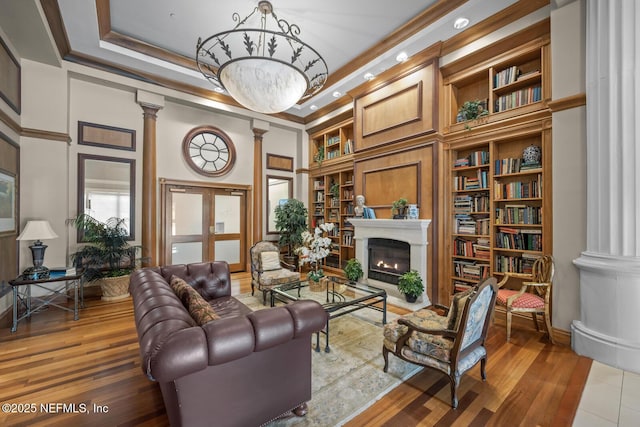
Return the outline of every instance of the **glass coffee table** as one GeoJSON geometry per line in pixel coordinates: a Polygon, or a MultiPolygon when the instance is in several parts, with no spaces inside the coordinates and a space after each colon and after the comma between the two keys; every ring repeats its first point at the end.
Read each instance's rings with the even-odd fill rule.
{"type": "Polygon", "coordinates": [[[301,281],[282,285],[272,288],[270,294],[271,307],[275,307],[278,302],[287,303],[303,299],[311,299],[320,302],[328,315],[327,322],[324,329],[316,334],[316,351],[320,351],[319,335],[321,331],[326,337],[325,352],[330,352],[329,342],[330,320],[334,319],[361,309],[366,308],[382,312],[382,323],[386,324],[387,295],[385,290],[356,282],[350,282],[343,278],[330,276],[326,282],[326,290],[319,292],[310,291],[308,281],[301,281]]]}

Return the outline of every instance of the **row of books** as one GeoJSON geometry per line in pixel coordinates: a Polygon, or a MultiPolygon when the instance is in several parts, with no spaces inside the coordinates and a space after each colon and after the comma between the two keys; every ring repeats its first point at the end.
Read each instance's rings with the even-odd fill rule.
{"type": "Polygon", "coordinates": [[[479,238],[476,240],[469,240],[461,238],[456,238],[454,241],[454,256],[460,256],[471,257],[489,260],[490,258],[490,253],[489,238],[479,238]]]}
{"type": "Polygon", "coordinates": [[[354,206],[352,202],[348,202],[343,208],[343,214],[348,215],[354,215],[354,206]]]}
{"type": "Polygon", "coordinates": [[[542,224],[542,212],[540,207],[529,206],[525,205],[506,205],[502,208],[496,208],[495,223],[498,224],[536,224],[538,225],[542,224]]]}
{"type": "Polygon", "coordinates": [[[541,175],[538,174],[537,178],[533,180],[524,182],[515,182],[507,183],[495,182],[494,187],[494,195],[497,200],[502,199],[512,199],[535,198],[541,197],[542,191],[542,184],[541,175]]]}
{"type": "Polygon", "coordinates": [[[511,272],[527,274],[531,274],[533,264],[539,257],[538,255],[530,254],[523,254],[520,256],[516,256],[496,255],[494,261],[495,272],[511,272]]]}
{"type": "Polygon", "coordinates": [[[324,190],[324,180],[314,180],[313,183],[313,189],[316,190],[324,190]]]}
{"type": "Polygon", "coordinates": [[[487,165],[489,165],[489,151],[477,151],[472,153],[465,157],[457,159],[454,163],[454,168],[463,167],[487,165]]]}
{"type": "Polygon", "coordinates": [[[532,251],[542,251],[542,229],[525,229],[519,230],[511,228],[499,227],[495,237],[495,243],[496,247],[504,249],[529,250],[532,251]]]}
{"type": "Polygon", "coordinates": [[[353,153],[353,143],[351,139],[347,139],[347,140],[344,147],[344,154],[349,154],[353,153]]]}
{"type": "Polygon", "coordinates": [[[314,210],[314,216],[324,216],[324,208],[320,206],[316,206],[314,210]]]}
{"type": "Polygon", "coordinates": [[[324,191],[317,191],[316,194],[316,202],[324,202],[324,191]]]}
{"type": "Polygon", "coordinates": [[[531,103],[541,101],[541,86],[534,86],[536,87],[525,88],[497,98],[494,103],[494,111],[499,112],[526,105],[531,103]]]}
{"type": "Polygon", "coordinates": [[[475,218],[465,214],[455,214],[454,234],[458,234],[481,235],[489,235],[490,231],[490,218],[475,218]]]}
{"type": "Polygon", "coordinates": [[[476,281],[479,281],[488,277],[490,269],[490,265],[485,263],[477,263],[476,261],[460,260],[454,260],[454,275],[457,277],[468,279],[476,281]]]}
{"type": "Polygon", "coordinates": [[[338,135],[339,136],[328,137],[327,140],[327,146],[331,146],[337,144],[339,144],[341,140],[340,136],[338,135]]]}
{"type": "Polygon", "coordinates": [[[497,88],[516,82],[519,74],[520,74],[520,70],[515,66],[511,66],[499,72],[494,75],[494,88],[497,88]]]}
{"type": "Polygon", "coordinates": [[[349,231],[345,231],[343,234],[342,240],[342,244],[345,246],[353,246],[353,232],[349,231]]]}
{"type": "Polygon", "coordinates": [[[340,150],[338,149],[339,150],[334,150],[328,151],[326,155],[326,159],[328,160],[340,157],[340,150]]]}
{"type": "Polygon", "coordinates": [[[541,164],[538,162],[525,162],[520,158],[509,158],[505,159],[499,159],[494,162],[494,173],[497,175],[508,174],[521,172],[527,170],[537,169],[541,168],[541,164]]]}
{"type": "Polygon", "coordinates": [[[477,174],[476,177],[465,176],[463,175],[455,176],[453,180],[454,190],[458,191],[465,190],[470,190],[483,189],[488,188],[488,184],[489,176],[488,171],[484,170],[477,170],[477,174]]]}
{"type": "Polygon", "coordinates": [[[456,195],[454,198],[454,213],[463,213],[484,212],[488,212],[490,204],[489,199],[489,193],[479,193],[481,194],[467,195],[456,195]]]}
{"type": "Polygon", "coordinates": [[[354,197],[354,191],[351,189],[343,189],[343,199],[346,200],[352,200],[354,197]]]}

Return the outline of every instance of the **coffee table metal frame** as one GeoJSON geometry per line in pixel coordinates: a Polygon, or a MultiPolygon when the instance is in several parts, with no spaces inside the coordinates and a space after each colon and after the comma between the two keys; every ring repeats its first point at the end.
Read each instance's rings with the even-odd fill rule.
{"type": "MultiPolygon", "coordinates": [[[[370,308],[374,310],[382,312],[382,323],[386,324],[387,295],[385,290],[377,288],[357,282],[351,282],[340,277],[330,276],[326,288],[326,303],[322,305],[328,315],[326,325],[324,329],[316,333],[316,346],[315,350],[319,353],[320,349],[319,335],[321,331],[326,337],[325,352],[330,352],[329,339],[329,322],[331,320],[364,308],[370,308]],[[345,286],[344,291],[350,290],[354,292],[356,297],[352,299],[347,298],[339,291],[341,286],[345,286]],[[382,302],[382,307],[378,306],[382,302]]],[[[301,289],[309,286],[308,281],[299,281],[278,286],[271,289],[270,296],[271,306],[274,307],[277,302],[289,303],[301,299],[301,289]],[[294,294],[297,289],[297,296],[294,294]]]]}

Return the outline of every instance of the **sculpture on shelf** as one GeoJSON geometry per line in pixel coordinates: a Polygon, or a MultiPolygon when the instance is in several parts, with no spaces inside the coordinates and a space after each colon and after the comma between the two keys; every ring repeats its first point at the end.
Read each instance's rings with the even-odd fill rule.
{"type": "Polygon", "coordinates": [[[361,218],[364,216],[364,211],[365,207],[364,202],[365,204],[365,199],[363,195],[357,195],[355,199],[355,203],[354,212],[356,217],[361,218]]]}

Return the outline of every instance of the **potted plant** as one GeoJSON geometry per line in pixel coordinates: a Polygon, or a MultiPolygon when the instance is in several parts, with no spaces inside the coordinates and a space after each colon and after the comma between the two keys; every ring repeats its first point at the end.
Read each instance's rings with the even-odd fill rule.
{"type": "Polygon", "coordinates": [[[308,213],[307,209],[302,202],[296,199],[289,199],[285,204],[279,205],[275,208],[275,222],[276,230],[280,233],[279,240],[280,247],[287,247],[287,254],[285,261],[292,265],[297,265],[295,257],[295,250],[303,244],[302,233],[307,230],[307,221],[308,213]]]}
{"type": "Polygon", "coordinates": [[[74,265],[81,270],[84,282],[95,282],[100,285],[102,292],[102,300],[111,301],[128,297],[129,276],[141,260],[135,256],[141,246],[131,246],[127,240],[129,233],[125,226],[125,219],[119,218],[110,218],[104,223],[86,214],[81,214],[67,221],[74,227],[83,234],[83,240],[86,244],[70,256],[74,265]]]}
{"type": "Polygon", "coordinates": [[[335,198],[339,198],[339,192],[340,186],[337,182],[333,181],[331,185],[329,191],[332,197],[335,198]]]}
{"type": "Polygon", "coordinates": [[[392,209],[393,219],[402,219],[406,218],[406,209],[408,202],[409,201],[405,198],[400,198],[397,200],[392,202],[392,209]]]}
{"type": "MultiPolygon", "coordinates": [[[[456,118],[456,122],[461,122],[478,119],[479,118],[488,115],[488,111],[486,107],[486,102],[484,102],[479,100],[465,101],[459,109],[456,118]]],[[[471,129],[468,123],[465,127],[469,130],[471,129]]]]}
{"type": "Polygon", "coordinates": [[[398,283],[398,290],[405,295],[406,300],[411,303],[415,302],[418,296],[422,295],[424,290],[424,286],[421,278],[419,274],[416,269],[411,269],[400,276],[398,283]]]}
{"type": "Polygon", "coordinates": [[[362,266],[359,260],[355,258],[350,258],[347,262],[344,268],[345,275],[348,280],[352,282],[356,282],[363,277],[363,273],[362,266]]]}
{"type": "Polygon", "coordinates": [[[325,153],[325,151],[324,146],[319,146],[318,149],[317,153],[314,156],[314,160],[318,165],[320,167],[324,159],[325,153]]]}
{"type": "Polygon", "coordinates": [[[300,256],[300,261],[301,265],[308,263],[310,266],[310,270],[307,276],[310,280],[317,282],[325,275],[322,269],[322,260],[330,253],[332,240],[325,235],[334,229],[334,223],[323,223],[316,227],[313,234],[306,230],[302,234],[302,240],[303,244],[295,250],[300,256]]]}

